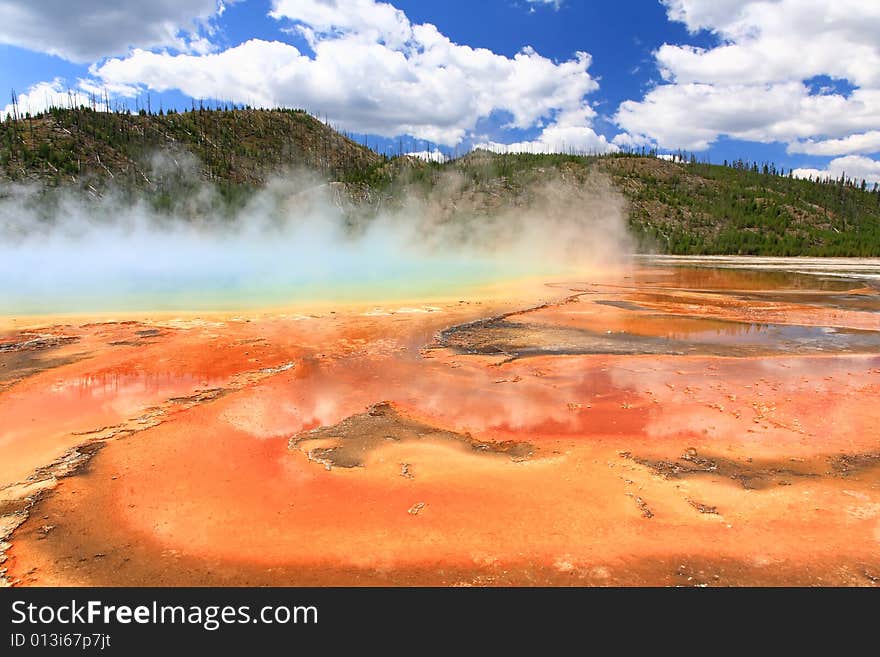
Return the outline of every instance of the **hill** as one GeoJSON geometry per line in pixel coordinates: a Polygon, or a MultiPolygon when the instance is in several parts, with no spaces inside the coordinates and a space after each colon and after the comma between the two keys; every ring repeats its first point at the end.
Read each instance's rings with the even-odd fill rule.
{"type": "MultiPolygon", "coordinates": [[[[466,214],[478,214],[514,206],[526,206],[534,201],[534,191],[543,179],[581,186],[592,174],[606,175],[629,202],[629,229],[642,250],[673,254],[809,256],[880,256],[880,188],[851,180],[810,181],[776,173],[772,164],[765,167],[740,163],[730,166],[661,159],[657,157],[627,154],[586,157],[566,155],[497,154],[478,151],[448,163],[411,165],[405,177],[409,189],[430,190],[441,184],[448,193],[447,175],[452,172],[459,174],[449,205],[466,214]]],[[[395,188],[391,163],[374,166],[375,176],[365,178],[373,188],[395,188]]]]}
{"type": "Polygon", "coordinates": [[[677,254],[810,255],[819,256],[880,256],[880,188],[851,180],[810,181],[780,174],[773,165],[737,162],[730,166],[663,159],[649,155],[615,154],[601,156],[496,154],[478,150],[448,163],[431,163],[404,156],[388,158],[360,145],[303,111],[235,109],[159,113],[112,113],[83,109],[55,109],[45,114],[0,122],[0,182],[37,182],[49,189],[79,188],[95,196],[110,187],[145,196],[159,209],[172,209],[198,186],[210,181],[227,204],[238,205],[273,176],[304,167],[340,184],[352,206],[365,214],[378,207],[400,206],[412,197],[435,200],[451,220],[458,216],[478,217],[501,209],[535,203],[535,187],[550,180],[576,186],[597,175],[606,177],[629,201],[629,227],[642,249],[677,254]]]}
{"type": "Polygon", "coordinates": [[[57,108],[43,114],[0,123],[0,180],[25,181],[36,180],[50,184],[91,184],[99,187],[109,182],[148,189],[154,184],[148,174],[157,168],[155,158],[158,153],[167,154],[170,162],[179,154],[204,179],[229,185],[261,185],[274,173],[300,167],[311,168],[332,179],[372,165],[382,159],[377,153],[349,139],[302,110],[205,109],[157,114],[95,111],[89,108],[69,109],[57,108]]]}
{"type": "Polygon", "coordinates": [[[654,244],[663,252],[677,254],[740,254],[749,255],[880,256],[880,188],[851,180],[813,181],[775,173],[772,166],[728,166],[667,161],[655,158],[618,156],[603,159],[601,165],[631,201],[631,228],[644,244],[654,244]]]}

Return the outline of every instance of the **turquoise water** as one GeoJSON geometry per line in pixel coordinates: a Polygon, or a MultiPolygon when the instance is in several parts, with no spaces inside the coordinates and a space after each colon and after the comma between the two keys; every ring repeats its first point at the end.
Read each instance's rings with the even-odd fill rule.
{"type": "Polygon", "coordinates": [[[534,263],[527,272],[512,259],[469,255],[407,253],[400,249],[386,251],[369,244],[328,245],[319,243],[293,244],[283,240],[276,243],[239,241],[174,242],[154,239],[139,246],[136,242],[114,243],[99,240],[73,244],[29,244],[0,261],[0,315],[148,310],[228,310],[277,306],[312,301],[338,302],[449,297],[488,284],[527,274],[553,274],[552,263],[534,263]]]}
{"type": "Polygon", "coordinates": [[[350,219],[341,212],[327,186],[319,185],[299,194],[286,181],[280,190],[265,189],[232,218],[207,215],[159,216],[142,204],[116,203],[112,197],[90,202],[64,195],[57,205],[44,206],[33,192],[0,191],[0,315],[153,310],[229,310],[290,305],[311,301],[330,302],[446,298],[502,281],[580,270],[577,259],[603,260],[621,250],[617,214],[604,218],[543,214],[448,221],[429,204],[361,220],[350,219]]]}

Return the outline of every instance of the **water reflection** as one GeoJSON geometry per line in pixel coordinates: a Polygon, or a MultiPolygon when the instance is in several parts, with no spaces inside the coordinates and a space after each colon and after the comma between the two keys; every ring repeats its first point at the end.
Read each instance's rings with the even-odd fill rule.
{"type": "Polygon", "coordinates": [[[73,396],[78,398],[109,399],[132,394],[136,395],[157,393],[161,391],[171,392],[209,386],[219,380],[209,376],[189,373],[168,372],[111,371],[84,375],[56,381],[49,390],[49,394],[73,396]]]}

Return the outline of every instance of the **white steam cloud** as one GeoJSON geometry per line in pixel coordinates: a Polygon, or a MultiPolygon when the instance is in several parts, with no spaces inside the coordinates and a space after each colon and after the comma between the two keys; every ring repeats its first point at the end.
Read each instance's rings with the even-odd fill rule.
{"type": "Polygon", "coordinates": [[[46,197],[46,190],[25,186],[0,186],[0,315],[108,310],[225,309],[281,305],[314,300],[352,301],[450,296],[471,286],[522,276],[604,269],[619,266],[630,246],[625,227],[625,203],[603,178],[591,177],[576,183],[561,177],[523,191],[515,203],[489,189],[474,190],[464,175],[444,174],[429,193],[411,194],[395,209],[369,213],[353,211],[348,193],[340,183],[323,183],[307,173],[271,182],[234,213],[221,211],[214,188],[201,184],[169,213],[156,211],[147,202],[110,194],[95,200],[70,191],[46,197]]]}

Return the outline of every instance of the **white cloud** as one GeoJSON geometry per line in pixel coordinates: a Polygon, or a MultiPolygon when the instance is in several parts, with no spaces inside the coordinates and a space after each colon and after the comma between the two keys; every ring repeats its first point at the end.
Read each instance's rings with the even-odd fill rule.
{"type": "Polygon", "coordinates": [[[440,144],[456,145],[474,130],[479,120],[494,115],[510,116],[507,128],[529,129],[554,116],[574,117],[571,123],[557,123],[558,134],[547,133],[555,141],[595,138],[590,125],[592,113],[584,111],[584,97],[599,87],[589,73],[590,55],[579,51],[572,59],[556,63],[527,47],[512,57],[452,42],[431,24],[413,25],[403,13],[386,3],[364,0],[341,3],[313,0],[275,0],[271,15],[305,34],[315,55],[306,55],[290,44],[255,39],[224,51],[203,55],[160,53],[136,50],[124,58],[110,60],[90,70],[99,83],[120,87],[144,87],[160,91],[176,88],[193,97],[228,99],[260,106],[279,105],[301,107],[328,117],[333,124],[345,130],[389,136],[408,134],[440,144]]]}
{"type": "Polygon", "coordinates": [[[619,151],[618,145],[608,142],[604,136],[598,134],[589,127],[595,112],[585,104],[576,110],[561,112],[555,120],[543,129],[536,139],[511,143],[503,143],[488,141],[475,144],[474,148],[488,150],[501,153],[527,153],[544,154],[553,153],[598,154],[619,151]]]}
{"type": "Polygon", "coordinates": [[[840,94],[815,95],[801,81],[772,84],[719,85],[695,83],[661,85],[648,93],[642,101],[625,101],[619,108],[615,120],[635,138],[639,136],[664,148],[672,149],[705,150],[721,135],[750,141],[790,143],[823,135],[844,136],[880,125],[880,91],[864,89],[855,90],[848,99],[840,94]]]}
{"type": "Polygon", "coordinates": [[[647,147],[652,145],[651,139],[642,135],[634,135],[624,132],[615,136],[612,140],[612,144],[620,148],[629,149],[638,149],[642,147],[647,147]]]}
{"type": "MultiPolygon", "coordinates": [[[[32,86],[25,92],[17,95],[18,113],[23,116],[28,113],[32,115],[43,112],[51,107],[65,107],[87,105],[90,101],[88,93],[78,88],[68,88],[59,77],[51,81],[40,82],[32,86]]],[[[13,106],[11,102],[0,110],[0,119],[4,119],[9,115],[13,115],[13,106]]]]}
{"type": "Polygon", "coordinates": [[[71,61],[83,63],[92,62],[105,56],[123,54],[132,46],[146,48],[165,46],[181,50],[205,50],[208,42],[197,32],[224,5],[216,0],[95,0],[0,0],[0,43],[12,45],[58,56],[71,61]]]}
{"type": "Polygon", "coordinates": [[[412,26],[403,12],[389,4],[372,0],[348,0],[343,4],[321,0],[274,0],[273,7],[270,16],[279,20],[287,19],[295,21],[309,39],[317,42],[335,34],[355,35],[365,40],[382,42],[391,47],[401,47],[412,38],[412,26]]]}
{"type": "Polygon", "coordinates": [[[746,80],[753,83],[798,81],[822,74],[848,80],[859,86],[880,87],[880,69],[877,65],[880,54],[880,4],[861,0],[751,0],[744,2],[732,0],[665,0],[670,18],[684,22],[689,29],[707,29],[716,33],[724,42],[719,46],[708,50],[665,44],[657,52],[658,63],[668,78],[684,83],[693,82],[732,84],[746,80]]]}
{"type": "Polygon", "coordinates": [[[813,155],[830,155],[880,152],[880,130],[873,130],[863,133],[853,134],[843,138],[816,141],[812,139],[789,144],[787,151],[791,153],[801,153],[813,155]]]}
{"type": "Polygon", "coordinates": [[[442,163],[446,162],[451,158],[438,149],[435,149],[430,151],[426,150],[422,151],[407,152],[405,155],[419,159],[428,162],[433,162],[442,163]]]}
{"type": "Polygon", "coordinates": [[[847,178],[859,181],[864,179],[868,184],[880,183],[880,162],[864,156],[851,155],[831,160],[826,169],[800,168],[796,169],[792,172],[794,177],[804,178],[822,179],[826,178],[839,179],[843,174],[847,178]]]}
{"type": "Polygon", "coordinates": [[[710,2],[687,0],[660,0],[667,8],[667,16],[674,21],[684,23],[691,32],[702,30],[716,30],[719,25],[727,25],[734,21],[744,8],[743,0],[715,0],[710,2]]]}
{"type": "Polygon", "coordinates": [[[622,102],[615,119],[635,142],[652,142],[664,148],[705,149],[721,136],[760,142],[782,142],[790,144],[790,151],[832,155],[866,151],[870,137],[860,140],[853,135],[871,133],[880,123],[880,4],[850,0],[779,0],[771,1],[665,0],[670,19],[684,22],[690,31],[707,30],[714,32],[722,43],[706,50],[689,46],[664,44],[654,54],[664,82],[649,91],[641,101],[622,102]],[[825,90],[815,93],[808,82],[819,75],[846,82],[846,91],[825,90]]]}

